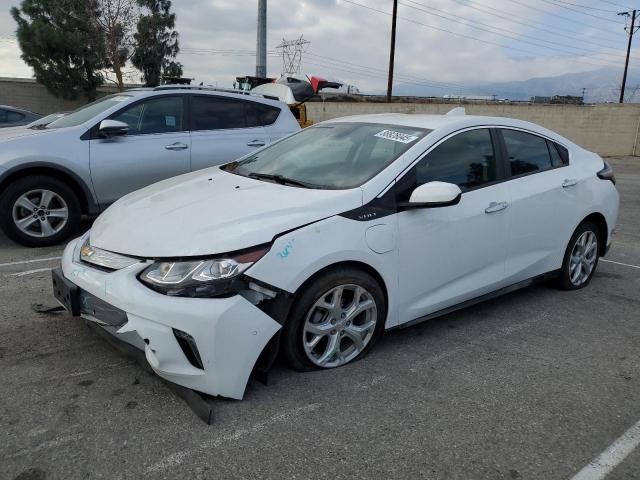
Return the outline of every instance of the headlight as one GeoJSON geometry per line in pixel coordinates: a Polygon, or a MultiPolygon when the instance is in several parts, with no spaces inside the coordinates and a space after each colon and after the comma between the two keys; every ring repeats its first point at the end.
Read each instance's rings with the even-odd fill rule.
{"type": "Polygon", "coordinates": [[[240,283],[241,274],[266,254],[270,247],[270,245],[258,247],[221,258],[186,261],[163,261],[152,264],[140,274],[140,280],[152,289],[164,294],[172,296],[199,297],[211,297],[228,295],[237,291],[240,283]]]}
{"type": "Polygon", "coordinates": [[[91,245],[88,232],[81,240],[82,244],[80,249],[79,256],[81,261],[109,270],[119,270],[130,266],[139,263],[141,259],[126,256],[100,249],[91,245]]]}

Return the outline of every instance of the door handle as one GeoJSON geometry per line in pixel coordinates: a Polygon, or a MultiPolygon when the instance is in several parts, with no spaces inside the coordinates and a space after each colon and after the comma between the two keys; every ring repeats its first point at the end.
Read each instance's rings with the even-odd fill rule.
{"type": "Polygon", "coordinates": [[[247,143],[247,146],[254,147],[261,147],[266,145],[266,142],[258,139],[256,139],[247,143]]]}
{"type": "Polygon", "coordinates": [[[179,150],[183,150],[188,148],[188,145],[180,142],[175,142],[175,143],[168,145],[167,144],[164,148],[168,150],[172,150],[174,151],[179,150]]]}
{"type": "Polygon", "coordinates": [[[487,208],[485,209],[485,213],[488,213],[486,214],[497,212],[505,209],[508,207],[508,203],[504,201],[502,202],[491,202],[487,208]]]}
{"type": "Polygon", "coordinates": [[[569,187],[574,186],[578,183],[578,180],[576,179],[565,179],[562,184],[562,187],[565,188],[569,187]]]}

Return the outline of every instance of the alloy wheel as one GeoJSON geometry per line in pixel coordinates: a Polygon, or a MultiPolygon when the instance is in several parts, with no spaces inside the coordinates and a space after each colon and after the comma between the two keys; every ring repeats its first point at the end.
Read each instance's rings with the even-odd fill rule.
{"type": "Polygon", "coordinates": [[[309,360],[318,366],[325,368],[337,367],[353,360],[363,351],[374,335],[377,323],[378,313],[377,305],[371,293],[361,286],[353,284],[345,284],[333,288],[321,296],[312,306],[307,313],[304,324],[302,338],[304,350],[309,360]]]}
{"type": "Polygon", "coordinates": [[[589,279],[597,261],[598,251],[598,243],[596,234],[592,230],[587,230],[580,235],[576,241],[572,250],[569,265],[569,276],[571,283],[575,286],[579,286],[583,284],[589,279]]]}
{"type": "Polygon", "coordinates": [[[12,213],[13,220],[18,229],[25,234],[34,237],[49,237],[61,231],[67,223],[69,215],[68,206],[64,199],[58,194],[50,190],[44,189],[37,189],[22,194],[15,202],[13,206],[12,213]]]}

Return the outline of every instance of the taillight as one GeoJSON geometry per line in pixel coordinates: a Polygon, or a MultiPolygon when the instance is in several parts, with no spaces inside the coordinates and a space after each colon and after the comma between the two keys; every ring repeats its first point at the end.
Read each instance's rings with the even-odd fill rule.
{"type": "Polygon", "coordinates": [[[611,181],[615,186],[616,182],[614,174],[614,173],[612,168],[606,160],[604,162],[604,168],[597,172],[597,174],[598,178],[611,181]]]}

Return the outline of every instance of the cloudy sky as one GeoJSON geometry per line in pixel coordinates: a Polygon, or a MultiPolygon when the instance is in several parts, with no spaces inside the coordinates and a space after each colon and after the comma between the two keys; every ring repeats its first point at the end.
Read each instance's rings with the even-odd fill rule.
{"type": "MultiPolygon", "coordinates": [[[[453,92],[459,84],[511,81],[598,69],[603,67],[622,68],[627,39],[624,29],[625,20],[615,12],[629,9],[632,0],[400,0],[396,57],[396,82],[440,86],[444,94],[453,92]]],[[[283,38],[294,39],[302,35],[310,42],[304,55],[303,73],[316,74],[354,84],[364,91],[383,90],[386,85],[385,71],[388,63],[392,0],[268,0],[268,73],[278,75],[283,67],[275,49],[283,38]]],[[[185,75],[207,84],[230,85],[237,74],[254,74],[257,0],[173,0],[182,50],[178,59],[185,65],[185,75]]],[[[18,0],[0,0],[0,76],[31,77],[31,69],[21,61],[19,48],[13,37],[15,24],[9,13],[10,6],[19,4],[18,0]]],[[[640,56],[634,47],[631,64],[640,63],[640,56]]]]}

